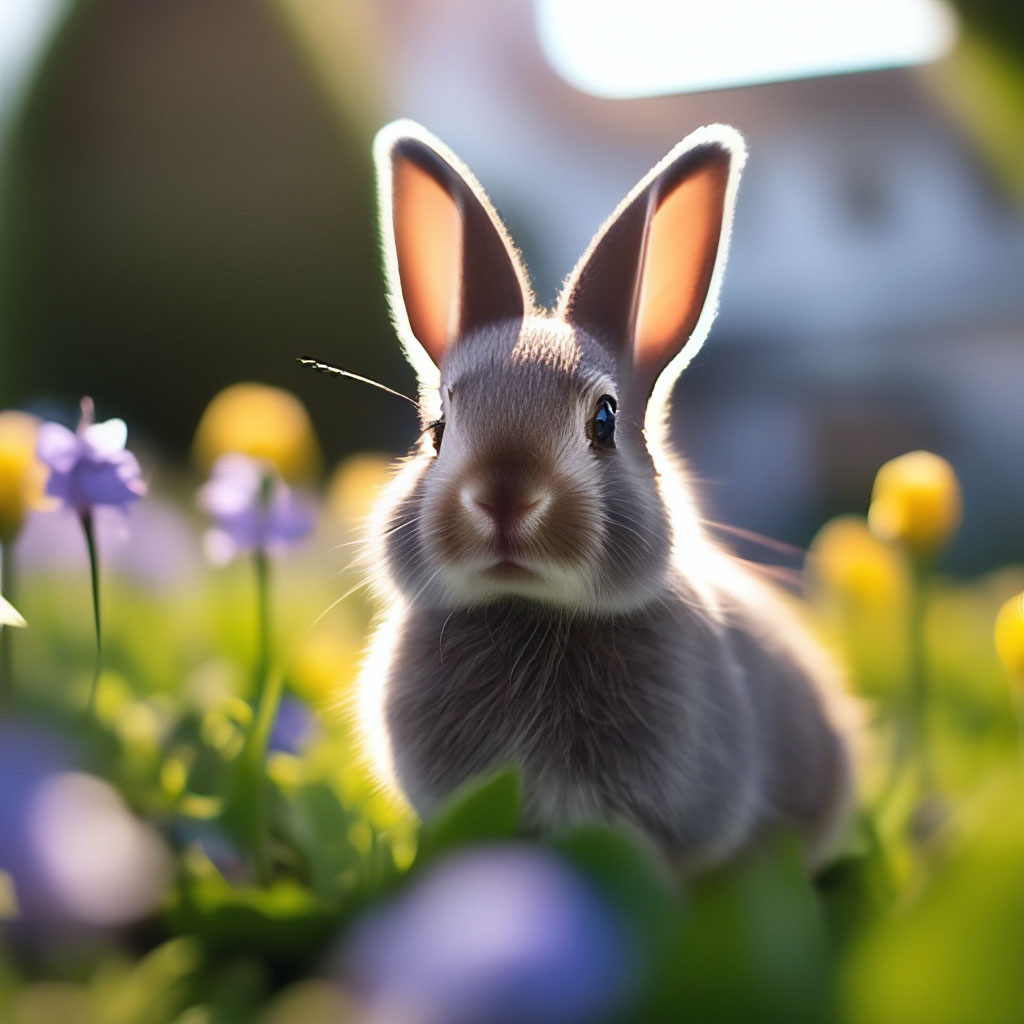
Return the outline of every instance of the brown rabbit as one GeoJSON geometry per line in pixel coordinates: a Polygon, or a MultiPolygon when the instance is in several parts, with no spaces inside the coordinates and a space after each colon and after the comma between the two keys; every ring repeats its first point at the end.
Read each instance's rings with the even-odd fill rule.
{"type": "Polygon", "coordinates": [[[383,128],[375,142],[385,261],[397,331],[419,379],[424,434],[394,480],[373,524],[372,558],[388,608],[369,650],[360,685],[361,715],[378,769],[424,816],[459,784],[486,769],[512,763],[523,773],[525,817],[544,831],[589,818],[628,822],[654,839],[683,870],[715,865],[745,849],[768,829],[789,825],[801,835],[812,867],[828,853],[852,806],[853,776],[844,698],[827,658],[780,596],[705,535],[688,485],[667,444],[665,424],[671,385],[702,343],[715,314],[744,146],[737,131],[720,125],[701,128],[675,147],[631,192],[598,234],[568,279],[553,314],[535,308],[527,275],[497,215],[475,179],[447,148],[418,125],[402,120],[383,128]]]}

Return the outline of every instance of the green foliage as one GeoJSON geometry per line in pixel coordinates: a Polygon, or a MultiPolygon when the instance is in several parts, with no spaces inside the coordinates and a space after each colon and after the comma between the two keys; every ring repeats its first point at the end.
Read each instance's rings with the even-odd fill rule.
{"type": "Polygon", "coordinates": [[[692,1020],[878,1024],[1018,1021],[1024,1001],[1024,782],[1009,689],[990,645],[994,612],[1024,581],[1013,569],[973,583],[935,582],[926,607],[925,636],[930,687],[927,726],[935,764],[934,791],[922,805],[910,771],[889,787],[886,766],[904,703],[906,653],[898,610],[878,622],[859,608],[829,618],[828,631],[851,654],[854,687],[866,700],[869,735],[862,811],[837,860],[809,881],[794,842],[782,836],[745,861],[683,885],[640,836],[592,825],[544,840],[522,833],[520,779],[507,767],[458,791],[421,827],[368,778],[351,718],[334,710],[350,704],[360,637],[368,629],[369,609],[357,593],[316,622],[338,586],[314,554],[351,539],[344,529],[327,525],[305,555],[279,567],[273,610],[278,651],[273,685],[317,711],[317,731],[298,749],[266,751],[270,723],[255,712],[252,574],[243,565],[216,572],[199,569],[180,587],[148,588],[112,571],[105,581],[108,655],[91,730],[81,727],[91,665],[87,582],[83,572],[23,568],[17,600],[32,626],[13,637],[21,714],[59,726],[76,739],[80,766],[111,781],[133,811],[157,829],[172,849],[176,871],[163,905],[145,925],[68,954],[30,958],[20,948],[0,946],[0,1006],[19,1024],[55,1019],[122,1024],[231,1024],[309,1004],[335,1006],[342,990],[313,980],[368,913],[393,903],[454,854],[479,845],[541,843],[591,883],[623,922],[636,986],[633,1004],[615,1020],[645,1022],[692,1020]],[[266,860],[262,877],[250,843],[254,808],[262,807],[266,860]]]}
{"type": "Polygon", "coordinates": [[[416,864],[421,866],[460,846],[514,837],[519,824],[521,804],[521,789],[519,776],[515,768],[507,768],[488,777],[481,782],[468,784],[458,790],[445,802],[434,819],[424,827],[421,833],[416,864]]]}

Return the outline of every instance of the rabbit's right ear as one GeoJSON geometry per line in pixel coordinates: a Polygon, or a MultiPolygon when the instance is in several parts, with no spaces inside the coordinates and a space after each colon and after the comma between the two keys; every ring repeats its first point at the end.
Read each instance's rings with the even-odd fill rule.
{"type": "Polygon", "coordinates": [[[437,382],[437,369],[445,352],[459,337],[486,324],[523,319],[533,302],[527,276],[502,224],[478,182],[452,152],[418,124],[404,119],[385,126],[375,138],[374,154],[377,171],[385,267],[393,315],[408,359],[423,382],[437,382]]]}
{"type": "Polygon", "coordinates": [[[714,317],[728,246],[735,192],[746,151],[740,133],[724,125],[710,125],[689,135],[644,177],[600,230],[568,280],[559,301],[559,314],[603,343],[616,358],[640,405],[644,405],[657,387],[658,405],[664,400],[676,375],[699,349],[714,317]]]}

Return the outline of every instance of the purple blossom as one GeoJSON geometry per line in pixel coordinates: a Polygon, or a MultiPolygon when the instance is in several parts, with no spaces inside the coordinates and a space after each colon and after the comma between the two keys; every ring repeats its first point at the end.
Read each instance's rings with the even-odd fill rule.
{"type": "Polygon", "coordinates": [[[81,404],[81,419],[75,433],[55,422],[44,423],[40,428],[37,441],[37,455],[50,470],[45,492],[59,500],[83,516],[97,506],[114,506],[123,510],[133,501],[144,495],[146,490],[135,455],[125,449],[127,427],[122,419],[111,419],[101,423],[94,423],[92,399],[84,398],[81,404]]]}
{"type": "Polygon", "coordinates": [[[599,893],[554,855],[538,849],[511,846],[461,852],[434,869],[394,903],[372,913],[352,934],[345,950],[346,975],[370,1020],[400,1020],[414,1024],[564,1024],[616,1018],[613,1011],[624,1008],[633,992],[636,976],[627,933],[599,893]]]}
{"type": "Polygon", "coordinates": [[[285,696],[280,702],[272,731],[267,745],[271,751],[298,754],[316,737],[318,730],[317,720],[309,706],[303,701],[293,697],[285,696]]]}
{"type": "Polygon", "coordinates": [[[311,500],[292,491],[269,464],[239,453],[231,453],[221,457],[214,466],[209,480],[200,489],[198,496],[199,505],[215,522],[206,539],[207,552],[214,563],[224,564],[243,551],[276,549],[294,544],[311,533],[315,519],[315,507],[311,500]]]}
{"type": "Polygon", "coordinates": [[[0,722],[0,869],[12,876],[19,913],[11,928],[63,942],[87,930],[124,924],[150,913],[158,903],[169,879],[170,865],[165,846],[155,833],[130,813],[117,794],[104,780],[75,771],[76,757],[63,738],[21,721],[0,722]]]}

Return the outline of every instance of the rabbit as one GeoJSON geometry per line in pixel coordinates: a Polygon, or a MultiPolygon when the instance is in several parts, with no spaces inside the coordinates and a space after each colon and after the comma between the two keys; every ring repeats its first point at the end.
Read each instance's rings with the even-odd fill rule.
{"type": "Polygon", "coordinates": [[[376,773],[425,817],[470,777],[512,763],[522,774],[524,823],[544,835],[587,820],[623,824],[654,843],[683,874],[708,869],[750,851],[765,834],[785,827],[799,836],[809,870],[823,864],[842,834],[855,801],[854,715],[835,668],[783,596],[706,534],[691,486],[667,443],[667,403],[679,373],[698,351],[715,316],[745,145],[736,129],[716,124],[693,131],[641,180],[602,227],[565,283],[553,313],[537,309],[520,256],[478,182],[449,149],[413,121],[397,121],[381,129],[375,141],[385,273],[396,331],[418,379],[423,434],[388,486],[371,523],[368,555],[384,605],[357,682],[358,714],[376,773]]]}

